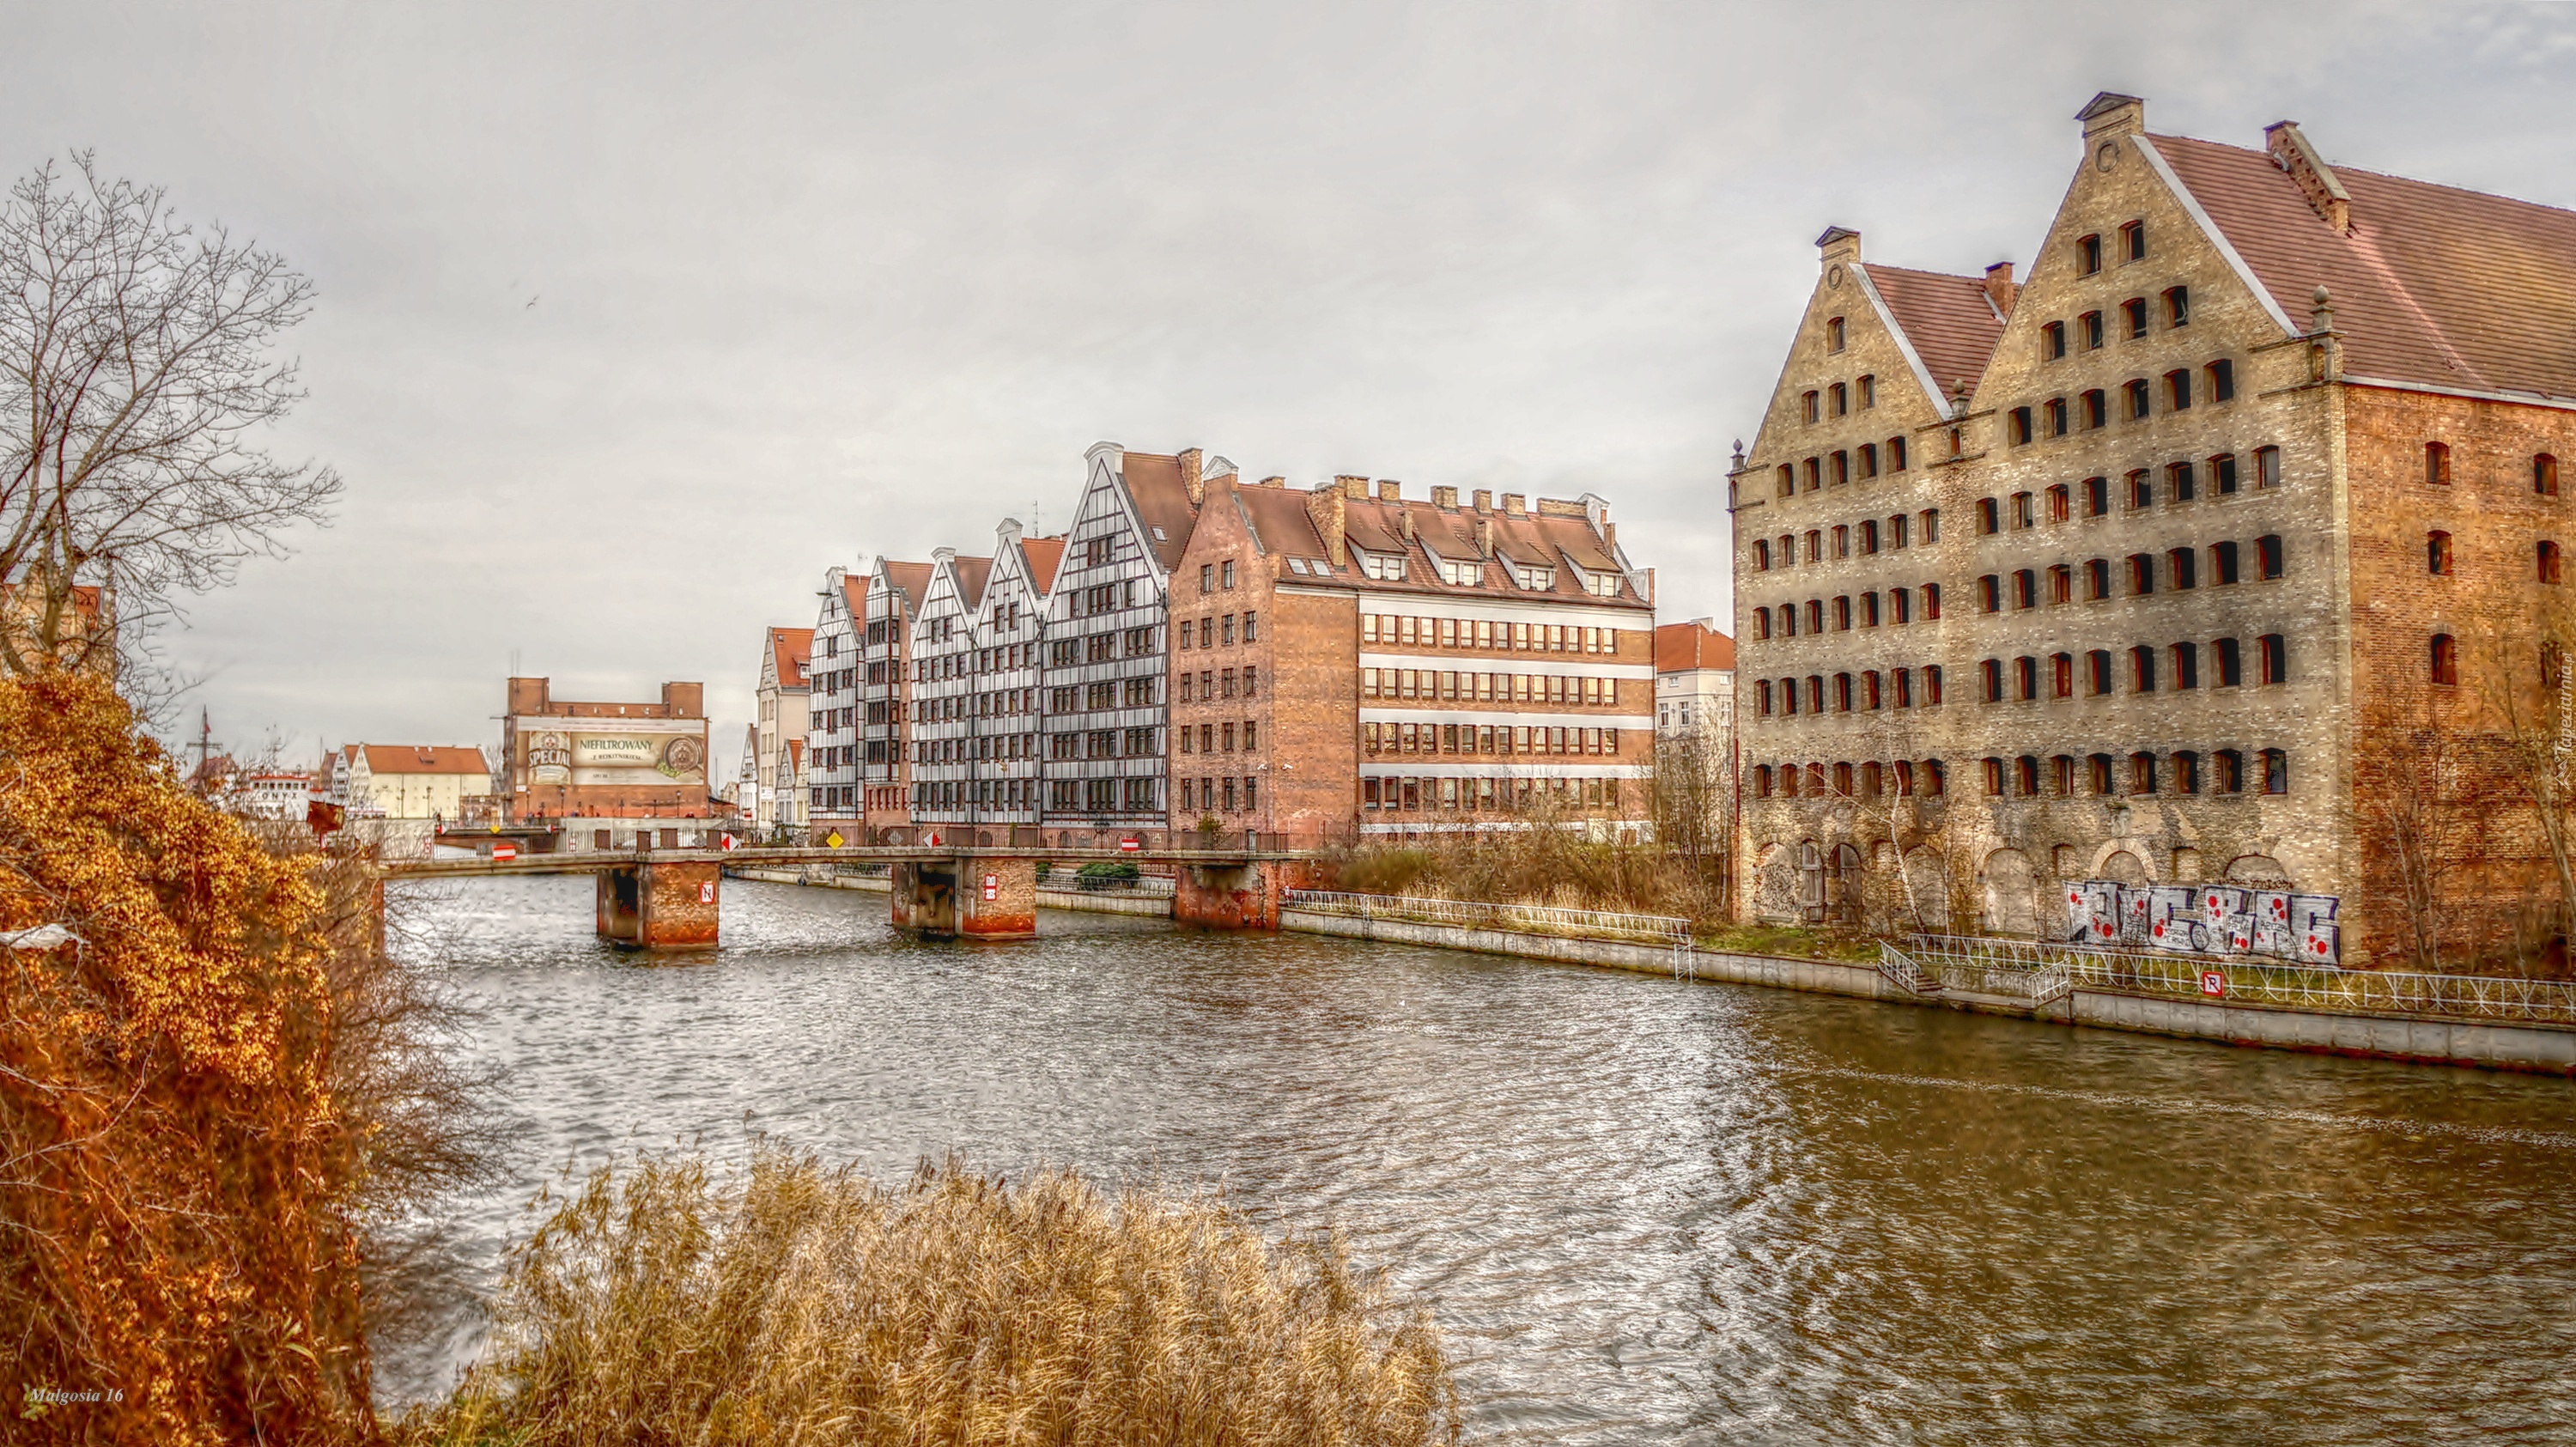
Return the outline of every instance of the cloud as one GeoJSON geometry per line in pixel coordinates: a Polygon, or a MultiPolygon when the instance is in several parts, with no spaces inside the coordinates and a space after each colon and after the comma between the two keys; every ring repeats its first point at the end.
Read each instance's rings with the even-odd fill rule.
{"type": "Polygon", "coordinates": [[[179,5],[61,8],[18,16],[0,79],[13,170],[74,145],[285,251],[321,283],[320,310],[296,340],[313,394],[279,444],[341,467],[352,487],[340,524],[198,607],[172,655],[215,676],[204,698],[231,734],[437,742],[489,740],[511,656],[570,696],[649,698],[663,678],[704,679],[728,771],[765,624],[810,622],[823,568],[874,552],[983,551],[1000,515],[1062,523],[1093,440],[1158,451],[1197,444],[1302,485],[1335,472],[1606,495],[1640,561],[1659,567],[1667,616],[1729,613],[1725,457],[1755,423],[1814,272],[1810,239],[1829,222],[1858,227],[1887,262],[1961,271],[2028,256],[2074,164],[2074,110],[2098,88],[2146,94],[2155,127],[2253,144],[2263,122],[2295,116],[2334,160],[2569,205],[2576,159],[2531,97],[2576,42],[2576,6],[2245,6],[1359,6],[689,7],[670,5],[362,7],[220,13],[179,5]]]}

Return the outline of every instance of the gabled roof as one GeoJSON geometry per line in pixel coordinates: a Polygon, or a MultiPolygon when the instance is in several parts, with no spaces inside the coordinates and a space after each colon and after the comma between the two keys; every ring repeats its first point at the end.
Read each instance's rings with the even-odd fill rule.
{"type": "Polygon", "coordinates": [[[1120,455],[1120,472],[1146,534],[1144,540],[1166,573],[1176,566],[1186,548],[1198,507],[1191,501],[1177,456],[1127,451],[1120,455]]]}
{"type": "Polygon", "coordinates": [[[1735,646],[1731,637],[1697,620],[1659,625],[1655,630],[1655,668],[1658,673],[1703,670],[1732,670],[1735,665],[1735,646]]]}
{"type": "Polygon", "coordinates": [[[1498,510],[1479,512],[1470,507],[1444,508],[1427,501],[1388,501],[1353,498],[1346,505],[1344,533],[1353,547],[1380,554],[1403,553],[1415,559],[1400,583],[1367,578],[1359,585],[1372,590],[1387,589],[1514,598],[1536,595],[1644,607],[1645,603],[1618,560],[1576,504],[1542,499],[1539,510],[1512,515],[1498,510]],[[1523,589],[1499,567],[1485,567],[1477,584],[1449,584],[1432,565],[1434,558],[1459,562],[1488,559],[1487,547],[1478,545],[1481,524],[1492,554],[1524,567],[1546,567],[1553,572],[1547,589],[1523,589]],[[1618,575],[1621,589],[1614,599],[1588,593],[1576,570],[1618,575]],[[1406,543],[1401,530],[1404,518],[1412,519],[1415,540],[1406,543]]]}
{"type": "Polygon", "coordinates": [[[2317,285],[2327,286],[2348,376],[2474,391],[2523,391],[2576,399],[2576,211],[2337,166],[2332,171],[2349,196],[2349,234],[2327,223],[2296,180],[2265,152],[2181,137],[2144,137],[2243,261],[2296,332],[2306,330],[2317,285]]]}
{"type": "Polygon", "coordinates": [[[979,606],[992,569],[993,559],[989,557],[973,557],[957,556],[950,560],[951,571],[955,579],[961,606],[971,613],[979,606]]]}
{"type": "Polygon", "coordinates": [[[1936,389],[1935,405],[1944,405],[1963,380],[1972,391],[2002,333],[2004,320],[1997,312],[1982,277],[1967,277],[1854,262],[1878,293],[1906,343],[1910,344],[1936,389]]]}
{"type": "Polygon", "coordinates": [[[376,775],[463,775],[488,776],[489,767],[480,751],[472,747],[359,745],[369,772],[376,775]]]}
{"type": "Polygon", "coordinates": [[[1020,544],[1032,587],[1042,596],[1050,591],[1066,545],[1066,539],[1060,536],[1022,540],[1020,544]]]}
{"type": "Polygon", "coordinates": [[[865,620],[865,599],[869,581],[868,575],[861,573],[853,574],[845,573],[842,580],[843,599],[848,615],[854,620],[865,620]]]}
{"type": "Polygon", "coordinates": [[[813,628],[773,628],[768,630],[770,661],[776,683],[781,689],[804,689],[808,687],[807,672],[812,648],[813,628]]]}
{"type": "Polygon", "coordinates": [[[1327,557],[1329,551],[1306,508],[1304,494],[1278,487],[1245,485],[1227,489],[1258,550],[1266,554],[1286,554],[1312,559],[1327,557]]]}
{"type": "Polygon", "coordinates": [[[908,616],[916,614],[931,578],[932,564],[881,560],[880,565],[903,613],[908,616]]]}

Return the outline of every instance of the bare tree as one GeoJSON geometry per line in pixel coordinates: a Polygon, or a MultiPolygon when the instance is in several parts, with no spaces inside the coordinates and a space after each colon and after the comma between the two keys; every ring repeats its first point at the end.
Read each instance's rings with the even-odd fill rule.
{"type": "Polygon", "coordinates": [[[272,356],[274,343],[308,314],[313,286],[275,253],[235,242],[220,225],[201,232],[174,217],[162,189],[101,177],[90,152],[74,152],[68,174],[49,162],[15,184],[0,207],[0,420],[0,581],[14,585],[6,626],[0,626],[0,664],[21,672],[40,659],[78,668],[115,638],[175,609],[177,597],[228,583],[243,558],[281,553],[280,534],[296,522],[324,523],[342,485],[332,469],[278,460],[256,445],[258,430],[281,419],[302,396],[293,361],[272,356]]]}

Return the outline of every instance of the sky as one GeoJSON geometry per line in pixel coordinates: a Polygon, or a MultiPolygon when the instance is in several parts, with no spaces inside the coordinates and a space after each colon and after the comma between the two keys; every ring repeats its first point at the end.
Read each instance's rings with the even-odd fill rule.
{"type": "Polygon", "coordinates": [[[1871,260],[1958,273],[2028,258],[2080,157],[2075,111],[2102,89],[2147,97],[2149,129],[2260,147],[2263,124],[2294,118],[2329,161],[2576,207],[2576,4],[1991,4],[919,5],[0,3],[0,162],[13,177],[83,147],[110,173],[167,187],[177,212],[278,250],[317,284],[315,312],[288,340],[310,394],[270,443],[346,476],[339,516],[190,609],[159,643],[226,744],[492,743],[508,674],[550,675],[557,697],[652,700],[666,678],[705,682],[721,779],[732,776],[767,625],[811,626],[826,568],[989,548],[1000,518],[1060,530],[1096,440],[1159,453],[1197,446],[1300,488],[1337,473],[1608,500],[1633,562],[1658,569],[1660,618],[1731,615],[1723,476],[1734,440],[1749,439],[1816,273],[1815,237],[1830,224],[1859,230],[1871,260]]]}

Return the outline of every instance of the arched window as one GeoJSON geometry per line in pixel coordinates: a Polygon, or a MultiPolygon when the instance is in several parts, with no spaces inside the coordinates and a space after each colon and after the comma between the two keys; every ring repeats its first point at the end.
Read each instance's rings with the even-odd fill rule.
{"type": "Polygon", "coordinates": [[[2554,496],[2559,491],[2558,460],[2551,454],[2543,452],[2535,455],[2532,461],[2533,490],[2536,494],[2554,496]]]}
{"type": "Polygon", "coordinates": [[[1893,765],[1895,780],[1895,792],[1901,796],[1913,796],[1916,792],[1916,771],[1912,761],[1898,760],[1893,765]]]}
{"type": "Polygon", "coordinates": [[[2146,378],[2131,379],[2124,387],[2127,404],[2127,416],[2129,420],[2143,420],[2151,415],[2151,388],[2146,378]]]}
{"type": "Polygon", "coordinates": [[[1810,599],[1806,605],[1806,631],[1810,634],[1821,634],[1824,630],[1824,607],[1821,599],[1810,599]]]}
{"type": "Polygon", "coordinates": [[[1845,319],[1841,317],[1833,317],[1828,319],[1826,326],[1827,351],[1838,354],[1845,349],[1846,336],[1845,319]]]}
{"type": "Polygon", "coordinates": [[[2156,649],[2146,645],[2137,645],[2130,650],[2132,667],[2133,691],[2140,693],[2154,693],[2156,686],[2156,649]]]}
{"type": "Polygon", "coordinates": [[[2107,795],[2114,793],[2113,767],[2114,761],[2111,755],[2103,752],[2089,755],[2087,760],[2089,777],[2088,781],[2092,794],[2107,795]]]}
{"type": "Polygon", "coordinates": [[[2167,556],[2168,570],[2172,587],[2177,590],[2188,590],[2196,587],[2196,574],[2197,552],[2192,548],[2185,547],[2171,550],[2167,556]]]}
{"type": "Polygon", "coordinates": [[[1853,706],[1853,677],[1849,672],[1835,674],[1833,682],[1834,706],[1837,712],[1850,712],[1853,706]]]}
{"type": "Polygon", "coordinates": [[[2266,535],[2257,539],[2256,543],[2260,568],[2260,577],[2265,580],[2276,580],[2282,578],[2285,572],[2285,557],[2283,541],[2278,535],[2266,535]]]}
{"type": "Polygon", "coordinates": [[[2178,369],[2165,374],[2167,402],[2169,410],[2177,411],[2190,409],[2193,398],[2192,375],[2189,369],[2178,369]]]}
{"type": "Polygon", "coordinates": [[[2000,610],[2000,584],[1998,575],[1988,574],[1979,576],[1976,582],[1979,610],[1984,613],[1994,613],[2000,610]]]}
{"type": "Polygon", "coordinates": [[[1861,409],[1873,408],[1875,404],[1875,380],[1874,375],[1865,374],[1857,379],[1856,386],[1858,404],[1861,409]]]}
{"type": "Polygon", "coordinates": [[[1830,479],[1833,484],[1840,485],[1848,483],[1851,476],[1850,459],[1847,451],[1837,450],[1829,455],[1830,479]]]}
{"type": "Polygon", "coordinates": [[[1784,797],[1797,797],[1800,768],[1794,764],[1784,764],[1779,767],[1778,784],[1779,793],[1784,797]]]}
{"type": "Polygon", "coordinates": [[[2048,435],[2053,437],[2064,436],[2069,430],[2069,410],[2064,398],[2052,398],[2044,404],[2044,409],[2048,435]]]}
{"type": "Polygon", "coordinates": [[[1859,476],[1864,479],[1873,478],[1879,474],[1878,447],[1873,443],[1864,443],[1858,449],[1859,476]]]}
{"type": "Polygon", "coordinates": [[[2002,685],[2002,666],[2000,660],[1990,658],[1980,662],[1980,667],[1982,702],[2000,702],[2003,696],[2002,685]]]}
{"type": "Polygon", "coordinates": [[[2430,680],[2436,686],[2456,686],[2458,679],[2456,638],[2449,634],[2437,634],[2432,637],[2430,645],[2430,680]]]}
{"type": "Polygon", "coordinates": [[[1791,498],[1796,492],[1794,468],[1789,464],[1783,463],[1776,468],[1777,494],[1780,498],[1791,498]]]}
{"type": "Polygon", "coordinates": [[[2083,424],[2086,429],[2099,429],[2107,425],[2107,399],[2104,391],[2098,388],[2085,390],[2080,395],[2083,424]]]}
{"type": "Polygon", "coordinates": [[[1779,606],[1777,618],[1779,634],[1783,637],[1795,637],[1798,633],[1797,621],[1798,617],[1796,605],[1792,603],[1779,606]]]}
{"type": "Polygon", "coordinates": [[[1889,438],[1886,444],[1886,453],[1888,461],[1888,470],[1892,473],[1906,471],[1908,464],[1905,439],[1901,437],[1889,438]]]}
{"type": "Polygon", "coordinates": [[[1864,762],[1860,768],[1860,790],[1863,797],[1876,797],[1883,792],[1885,779],[1883,766],[1877,762],[1864,762]]]}
{"type": "Polygon", "coordinates": [[[1756,706],[1758,715],[1766,717],[1773,713],[1773,685],[1769,679],[1756,681],[1756,706]]]}
{"type": "Polygon", "coordinates": [[[1864,710],[1876,711],[1883,707],[1881,674],[1875,670],[1867,670],[1861,675],[1864,710]]]}
{"type": "Polygon", "coordinates": [[[2240,793],[2244,788],[2243,755],[2235,750],[2219,750],[2213,756],[2213,793],[2240,793]]]}
{"type": "Polygon", "coordinates": [[[2014,662],[2015,698],[2021,701],[2031,701],[2037,697],[2038,689],[2037,659],[2031,656],[2019,656],[2014,662]]]}
{"type": "Polygon", "coordinates": [[[2538,581],[2544,584],[2558,584],[2561,580],[2561,551],[2558,544],[2550,540],[2539,540],[2536,545],[2536,556],[2538,581]]]}
{"type": "Polygon", "coordinates": [[[1794,536],[1784,533],[1777,539],[1774,556],[1776,566],[1783,567],[1795,566],[1797,560],[1796,546],[1794,536]]]}
{"type": "Polygon", "coordinates": [[[2426,553],[2428,573],[2437,576],[2450,576],[2453,572],[2452,537],[2447,531],[2433,530],[2426,533],[2426,553]]]}
{"type": "Polygon", "coordinates": [[[1851,599],[1847,594],[1836,597],[1833,601],[1834,628],[1838,631],[1848,631],[1852,626],[1852,606],[1851,599]]]}
{"type": "Polygon", "coordinates": [[[1926,706],[1939,706],[1943,700],[1943,668],[1938,665],[1930,665],[1923,668],[1924,684],[1924,702],[1926,706]]]}
{"type": "Polygon", "coordinates": [[[1839,796],[1850,797],[1853,793],[1854,778],[1852,765],[1846,762],[1838,762],[1833,767],[1834,790],[1839,796]]]}
{"type": "Polygon", "coordinates": [[[1756,765],[1753,770],[1753,792],[1756,798],[1769,798],[1772,791],[1772,771],[1769,765],[1756,765]]]}
{"type": "Polygon", "coordinates": [[[2015,759],[2015,793],[2024,796],[2036,795],[2039,791],[2039,761],[2035,756],[2023,755],[2015,759]]]}
{"type": "Polygon", "coordinates": [[[1822,713],[1824,709],[1824,695],[1825,691],[1823,675],[1808,675],[1806,695],[1807,711],[1811,713],[1822,713]]]}
{"type": "Polygon", "coordinates": [[[2266,634],[2258,639],[2260,656],[2260,682],[2265,685],[2281,684],[2287,681],[2286,643],[2284,635],[2266,634]]]}
{"type": "Polygon", "coordinates": [[[2050,759],[2053,792],[2062,797],[2071,797],[2076,791],[2076,761],[2073,755],[2059,754],[2050,759]]]}
{"type": "Polygon", "coordinates": [[[1861,621],[1864,627],[1877,627],[1881,622],[1881,600],[1879,594],[1873,591],[1861,594],[1861,621]]]}
{"type": "Polygon", "coordinates": [[[1768,608],[1756,608],[1753,613],[1753,635],[1756,640],[1767,640],[1772,636],[1771,627],[1771,616],[1768,608]]]}
{"type": "Polygon", "coordinates": [[[2205,370],[2210,401],[2221,402],[2232,400],[2234,393],[2232,361],[2221,359],[2208,364],[2205,370]]]}
{"type": "Polygon", "coordinates": [[[1922,585],[1923,610],[1926,621],[1939,621],[1941,614],[1940,586],[1934,582],[1922,585]]]}
{"type": "Polygon", "coordinates": [[[1943,761],[1936,759],[1924,760],[1921,769],[1924,791],[1927,795],[1938,796],[1944,793],[1946,782],[1946,772],[1943,761]]]}
{"type": "Polygon", "coordinates": [[[2054,484],[2047,489],[2047,520],[2052,523],[2061,523],[2069,520],[2070,510],[2069,505],[2070,497],[2069,490],[2065,484],[2054,484]]]}
{"type": "Polygon", "coordinates": [[[1880,550],[1880,525],[1876,519],[1866,519],[1859,525],[1860,551],[1865,555],[1877,554],[1880,550]]]}
{"type": "Polygon", "coordinates": [[[1831,415],[1841,417],[1848,414],[1849,409],[1847,388],[1845,384],[1838,382],[1830,385],[1828,389],[1831,415]]]}
{"type": "Polygon", "coordinates": [[[2176,751],[2171,757],[2171,773],[2173,790],[2179,794],[2192,795],[2200,792],[2201,784],[2198,753],[2191,751],[2176,751]]]}
{"type": "Polygon", "coordinates": [[[2199,685],[2198,676],[2198,645],[2192,642],[2186,641],[2171,645],[2172,687],[2180,690],[2196,689],[2199,685]]]}
{"type": "Polygon", "coordinates": [[[2151,752],[2139,751],[2130,756],[2130,773],[2129,790],[2130,794],[2151,795],[2157,791],[2157,772],[2155,755],[2151,752]]]}
{"type": "Polygon", "coordinates": [[[2425,446],[2425,481],[2430,485],[2449,485],[2451,481],[2451,462],[2449,445],[2441,442],[2428,442],[2425,446]]]}
{"type": "Polygon", "coordinates": [[[1821,414],[1821,404],[1820,393],[1810,389],[1802,394],[1801,402],[1802,418],[1804,422],[1811,424],[1819,422],[1821,414]]]}
{"type": "Polygon", "coordinates": [[[2090,650],[2087,655],[2089,692],[2097,696],[2112,692],[2112,671],[2111,656],[2108,650],[2090,650]]]}
{"type": "Polygon", "coordinates": [[[2059,652],[2051,656],[2052,686],[2052,696],[2056,698],[2072,698],[2074,690],[2073,658],[2070,653],[2059,652]]]}

